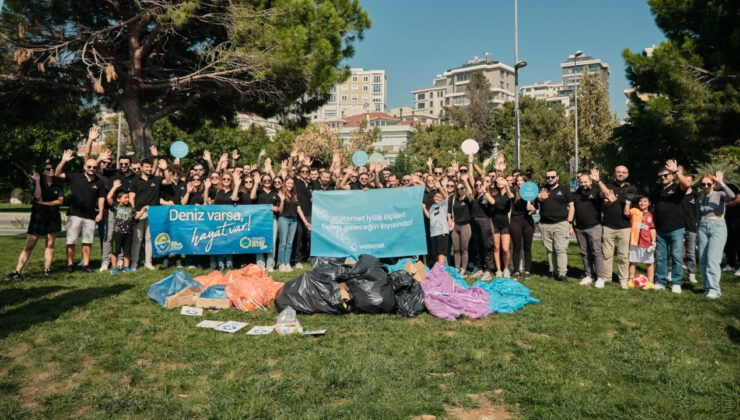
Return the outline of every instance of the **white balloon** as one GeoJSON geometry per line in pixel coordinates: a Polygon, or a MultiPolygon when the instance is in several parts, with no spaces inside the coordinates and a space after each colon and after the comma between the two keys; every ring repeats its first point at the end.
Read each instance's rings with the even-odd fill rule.
{"type": "Polygon", "coordinates": [[[479,145],[477,141],[473,139],[467,139],[462,142],[461,148],[463,152],[467,155],[476,154],[479,150],[479,145]]]}

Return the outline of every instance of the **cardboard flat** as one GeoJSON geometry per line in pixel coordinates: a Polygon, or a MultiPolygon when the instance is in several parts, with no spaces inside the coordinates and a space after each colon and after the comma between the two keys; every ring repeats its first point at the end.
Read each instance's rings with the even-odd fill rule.
{"type": "Polygon", "coordinates": [[[246,333],[248,335],[267,335],[274,331],[275,327],[276,326],[255,326],[246,333]]]}
{"type": "Polygon", "coordinates": [[[181,315],[194,316],[202,316],[203,312],[203,308],[199,308],[188,306],[183,306],[180,313],[181,315]]]}
{"type": "Polygon", "coordinates": [[[225,323],[221,321],[208,320],[204,320],[202,321],[196,325],[196,327],[214,329],[225,323]]]}
{"type": "Polygon", "coordinates": [[[200,308],[215,309],[227,309],[231,307],[231,301],[228,299],[215,299],[203,298],[199,297],[195,299],[195,306],[200,308]]]}
{"type": "Polygon", "coordinates": [[[229,321],[222,324],[214,329],[218,331],[226,332],[232,334],[240,330],[248,325],[248,323],[244,323],[235,321],[229,321]]]}
{"type": "Polygon", "coordinates": [[[164,307],[168,309],[185,306],[193,305],[195,299],[201,294],[200,287],[194,286],[196,287],[187,288],[180,291],[166,298],[164,307]]]}
{"type": "Polygon", "coordinates": [[[422,283],[425,279],[425,266],[423,262],[419,261],[414,264],[412,264],[410,260],[404,265],[404,270],[412,276],[417,282],[422,283]]]}

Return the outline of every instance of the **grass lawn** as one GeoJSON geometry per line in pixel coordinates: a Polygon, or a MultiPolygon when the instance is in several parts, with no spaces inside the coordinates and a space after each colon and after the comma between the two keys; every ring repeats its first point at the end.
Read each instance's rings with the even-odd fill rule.
{"type": "MultiPolygon", "coordinates": [[[[171,272],[141,270],[131,275],[59,273],[48,279],[40,277],[42,248],[36,249],[22,281],[0,281],[0,418],[311,418],[408,418],[424,414],[439,416],[474,415],[499,406],[518,418],[738,418],[740,403],[740,280],[724,274],[722,298],[713,302],[703,297],[701,286],[687,284],[681,296],[665,291],[621,290],[615,283],[602,290],[580,286],[575,281],[583,272],[575,244],[569,250],[571,284],[564,285],[537,275],[524,282],[541,301],[510,315],[494,315],[478,320],[441,321],[426,314],[412,320],[390,315],[299,316],[300,323],[311,329],[328,328],[326,336],[318,338],[270,335],[254,337],[195,328],[200,318],[181,316],[178,310],[166,310],[146,297],[148,286],[171,272]]],[[[244,321],[252,325],[272,325],[277,314],[273,307],[266,312],[243,313],[233,309],[205,315],[204,319],[244,321]]],[[[0,237],[0,273],[12,272],[24,237],[0,237]]],[[[542,244],[536,241],[535,272],[546,272],[542,244]]],[[[55,269],[61,271],[64,245],[58,242],[55,269]]],[[[276,280],[288,280],[296,274],[275,273],[276,280]]]]}

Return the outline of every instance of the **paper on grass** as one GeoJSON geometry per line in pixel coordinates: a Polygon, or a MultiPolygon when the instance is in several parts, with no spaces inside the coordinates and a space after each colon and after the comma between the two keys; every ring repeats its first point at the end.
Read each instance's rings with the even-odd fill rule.
{"type": "Polygon", "coordinates": [[[203,308],[199,308],[188,306],[183,306],[181,310],[181,315],[194,316],[202,316],[203,312],[203,308]]]}
{"type": "Polygon", "coordinates": [[[275,328],[275,326],[255,326],[246,333],[248,335],[266,335],[271,333],[275,328]]]}
{"type": "Polygon", "coordinates": [[[247,326],[249,324],[235,321],[229,321],[225,323],[213,329],[215,330],[229,333],[234,333],[247,326]]]}
{"type": "Polygon", "coordinates": [[[218,321],[208,320],[204,320],[197,324],[196,327],[214,329],[224,324],[224,322],[218,321]]]}

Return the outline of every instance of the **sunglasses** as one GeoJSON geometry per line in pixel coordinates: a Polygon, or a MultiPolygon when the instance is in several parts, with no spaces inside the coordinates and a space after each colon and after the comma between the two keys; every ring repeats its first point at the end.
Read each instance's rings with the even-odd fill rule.
{"type": "Polygon", "coordinates": [[[710,183],[701,183],[701,186],[711,186],[714,184],[710,183]]]}
{"type": "Polygon", "coordinates": [[[233,178],[228,178],[226,177],[221,179],[224,181],[231,181],[232,179],[233,178]]]}
{"type": "Polygon", "coordinates": [[[51,167],[47,167],[43,169],[45,170],[43,171],[48,171],[53,170],[55,169],[51,167]]]}
{"type": "Polygon", "coordinates": [[[202,172],[205,170],[202,168],[194,168],[193,170],[195,171],[202,172]]]}
{"type": "Polygon", "coordinates": [[[551,179],[555,179],[558,177],[556,176],[546,176],[545,178],[549,180],[551,179]]]}
{"type": "Polygon", "coordinates": [[[453,188],[455,187],[454,184],[447,184],[446,187],[449,188],[453,188]]]}
{"type": "Polygon", "coordinates": [[[444,173],[442,172],[436,172],[435,170],[434,174],[437,175],[441,175],[444,173]]]}
{"type": "Polygon", "coordinates": [[[672,175],[669,173],[662,173],[664,174],[659,174],[659,177],[666,178],[667,178],[672,175]]]}
{"type": "Polygon", "coordinates": [[[272,181],[268,179],[269,180],[263,180],[262,183],[265,184],[271,184],[272,182],[272,181]]]}
{"type": "Polygon", "coordinates": [[[282,181],[276,180],[275,179],[274,184],[282,184],[282,181]]]}
{"type": "Polygon", "coordinates": [[[137,167],[136,168],[132,168],[130,169],[134,172],[136,172],[140,171],[141,168],[137,167]]]}
{"type": "Polygon", "coordinates": [[[220,177],[218,176],[211,176],[210,179],[220,179],[220,177]]]}
{"type": "Polygon", "coordinates": [[[305,170],[301,170],[300,173],[309,173],[309,171],[305,170]]]}
{"type": "Polygon", "coordinates": [[[465,189],[465,187],[458,187],[457,190],[460,191],[464,191],[465,189]]]}
{"type": "Polygon", "coordinates": [[[460,169],[460,171],[458,172],[462,173],[466,173],[469,171],[466,169],[460,169]]]}
{"type": "Polygon", "coordinates": [[[95,167],[96,166],[86,165],[85,168],[88,169],[94,169],[95,167]]]}

